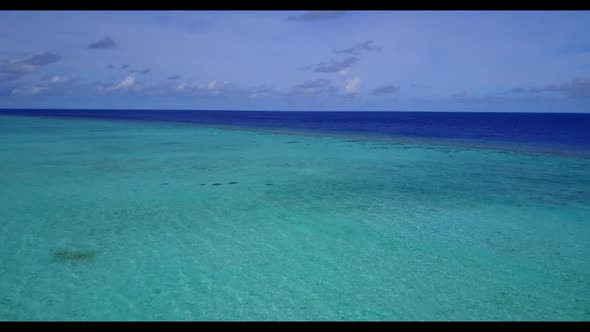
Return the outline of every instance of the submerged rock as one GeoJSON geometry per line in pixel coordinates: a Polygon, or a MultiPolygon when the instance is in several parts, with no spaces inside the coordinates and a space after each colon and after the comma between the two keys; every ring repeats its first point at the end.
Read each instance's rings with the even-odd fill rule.
{"type": "Polygon", "coordinates": [[[227,184],[237,184],[237,182],[230,182],[227,184]]]}
{"type": "Polygon", "coordinates": [[[214,183],[211,185],[216,186],[222,185],[219,183],[214,183]]]}
{"type": "Polygon", "coordinates": [[[95,260],[97,252],[94,250],[58,250],[53,253],[53,260],[62,263],[74,262],[75,263],[90,262],[95,260]]]}

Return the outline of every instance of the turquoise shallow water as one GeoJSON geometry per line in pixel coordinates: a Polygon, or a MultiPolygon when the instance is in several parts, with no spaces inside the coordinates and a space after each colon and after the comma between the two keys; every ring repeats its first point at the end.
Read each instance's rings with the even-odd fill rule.
{"type": "Polygon", "coordinates": [[[2,116],[0,124],[0,320],[590,320],[590,159],[462,147],[439,146],[219,129],[184,125],[2,116]]]}

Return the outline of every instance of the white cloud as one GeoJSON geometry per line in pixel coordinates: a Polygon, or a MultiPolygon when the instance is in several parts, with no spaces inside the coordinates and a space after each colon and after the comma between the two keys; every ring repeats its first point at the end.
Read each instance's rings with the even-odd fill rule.
{"type": "Polygon", "coordinates": [[[359,92],[360,90],[361,84],[361,80],[358,76],[353,78],[346,81],[345,90],[346,94],[355,94],[359,92]]]}
{"type": "Polygon", "coordinates": [[[112,92],[138,92],[143,89],[137,80],[135,75],[132,74],[127,76],[118,83],[95,83],[95,89],[99,92],[107,93],[112,92]]]}
{"type": "Polygon", "coordinates": [[[176,91],[185,91],[186,87],[187,89],[188,83],[184,82],[182,82],[178,84],[176,88],[176,91]]]}
{"type": "Polygon", "coordinates": [[[26,88],[16,88],[11,90],[11,95],[35,95],[43,93],[48,91],[50,89],[46,86],[32,86],[34,87],[26,88]]]}
{"type": "Polygon", "coordinates": [[[49,88],[45,87],[33,87],[31,90],[31,94],[38,94],[43,92],[47,90],[49,88]]]}
{"type": "Polygon", "coordinates": [[[194,82],[188,81],[181,81],[177,83],[165,84],[158,86],[154,86],[145,90],[150,91],[156,90],[163,91],[170,91],[170,89],[178,93],[190,94],[202,96],[215,96],[223,94],[226,94],[235,90],[235,87],[227,83],[215,80],[211,80],[211,81],[198,84],[194,82]]]}
{"type": "Polygon", "coordinates": [[[111,86],[111,90],[128,90],[137,87],[136,78],[135,76],[131,75],[129,75],[124,79],[120,82],[112,87],[111,86]]]}
{"type": "Polygon", "coordinates": [[[70,78],[64,76],[58,75],[54,75],[49,79],[49,83],[55,84],[58,83],[65,83],[71,80],[70,79],[70,78]]]}
{"type": "Polygon", "coordinates": [[[241,89],[234,84],[226,82],[220,82],[216,80],[211,80],[206,86],[202,87],[197,87],[196,90],[197,93],[203,93],[215,96],[222,95],[227,95],[232,94],[241,93],[241,89]]]}
{"type": "Polygon", "coordinates": [[[39,81],[33,84],[33,86],[22,86],[11,90],[11,95],[33,95],[40,94],[55,93],[59,92],[64,93],[73,87],[73,83],[77,80],[71,77],[60,75],[54,75],[52,76],[48,76],[43,78],[39,81]]]}
{"type": "Polygon", "coordinates": [[[28,73],[32,72],[36,70],[41,66],[38,65],[24,64],[16,62],[12,62],[7,66],[6,67],[6,71],[11,70],[15,73],[22,74],[28,73]]]}

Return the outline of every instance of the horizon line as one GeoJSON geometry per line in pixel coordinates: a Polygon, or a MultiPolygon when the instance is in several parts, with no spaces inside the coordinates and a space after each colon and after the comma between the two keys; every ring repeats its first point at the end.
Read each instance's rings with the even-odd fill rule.
{"type": "Polygon", "coordinates": [[[335,111],[322,111],[300,110],[242,110],[220,109],[188,109],[138,108],[4,108],[0,107],[0,112],[9,110],[16,111],[47,110],[67,110],[96,111],[177,111],[200,112],[279,112],[302,113],[467,113],[490,114],[562,114],[590,114],[590,112],[520,112],[500,111],[496,112],[482,111],[423,111],[419,110],[389,111],[349,111],[345,110],[335,111]]]}

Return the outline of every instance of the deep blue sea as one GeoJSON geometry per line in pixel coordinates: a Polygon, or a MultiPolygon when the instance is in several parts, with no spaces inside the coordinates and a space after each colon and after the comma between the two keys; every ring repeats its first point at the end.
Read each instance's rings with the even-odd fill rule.
{"type": "Polygon", "coordinates": [[[194,123],[206,125],[278,130],[285,131],[351,134],[367,136],[427,139],[441,143],[451,141],[484,145],[506,145],[546,149],[555,151],[584,152],[590,151],[590,114],[560,113],[495,113],[451,112],[321,112],[253,111],[129,110],[25,109],[2,109],[0,115],[18,115],[109,119],[114,120],[134,120],[194,123]]]}

